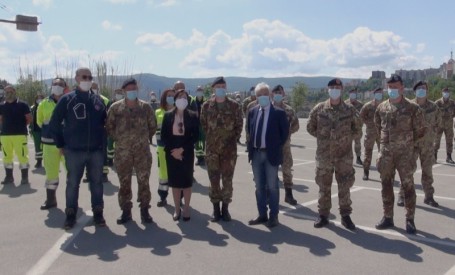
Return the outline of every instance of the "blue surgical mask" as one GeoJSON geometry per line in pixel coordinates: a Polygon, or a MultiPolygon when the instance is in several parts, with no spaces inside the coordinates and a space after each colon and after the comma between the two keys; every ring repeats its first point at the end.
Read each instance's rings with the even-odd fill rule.
{"type": "Polygon", "coordinates": [[[340,89],[330,89],[328,90],[330,98],[334,100],[338,99],[339,97],[340,99],[341,91],[340,89]]]}
{"type": "Polygon", "coordinates": [[[389,98],[393,99],[397,99],[399,97],[399,93],[398,89],[390,89],[389,87],[388,92],[389,98]]]}
{"type": "Polygon", "coordinates": [[[416,92],[416,97],[420,98],[424,98],[426,95],[426,90],[424,89],[417,89],[416,92]]]}
{"type": "Polygon", "coordinates": [[[169,105],[174,105],[175,102],[174,97],[170,96],[167,96],[166,99],[166,103],[169,105]]]}
{"type": "Polygon", "coordinates": [[[356,93],[350,93],[349,95],[350,99],[356,99],[357,97],[356,93]]]}
{"type": "Polygon", "coordinates": [[[216,97],[221,98],[226,96],[226,89],[222,88],[217,88],[216,87],[215,92],[216,97]]]}
{"type": "Polygon", "coordinates": [[[380,101],[382,101],[383,98],[383,94],[381,93],[374,93],[374,96],[375,100],[380,101]]]}
{"type": "Polygon", "coordinates": [[[259,96],[258,98],[258,102],[261,107],[267,107],[270,103],[270,97],[268,96],[259,96]]]}
{"type": "Polygon", "coordinates": [[[131,91],[127,91],[126,94],[128,100],[136,100],[138,96],[138,92],[137,90],[133,90],[131,91]]]}
{"type": "Polygon", "coordinates": [[[196,94],[197,97],[203,97],[204,93],[201,91],[197,91],[196,94]]]}
{"type": "Polygon", "coordinates": [[[279,94],[275,94],[273,97],[273,101],[278,103],[282,102],[283,98],[283,95],[279,94]]]}

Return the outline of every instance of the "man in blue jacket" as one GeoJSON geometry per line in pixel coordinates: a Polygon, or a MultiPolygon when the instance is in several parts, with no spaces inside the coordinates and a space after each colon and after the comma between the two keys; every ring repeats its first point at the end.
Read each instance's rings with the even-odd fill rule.
{"type": "Polygon", "coordinates": [[[104,126],[106,118],[106,107],[100,96],[89,92],[92,85],[92,76],[91,71],[87,68],[79,68],[76,72],[75,79],[78,85],[75,90],[61,97],[57,104],[52,116],[49,127],[57,147],[65,157],[67,172],[66,201],[66,219],[64,225],[64,229],[70,229],[75,225],[78,206],[79,186],[85,168],[87,169],[90,189],[94,223],[98,226],[105,226],[106,223],[103,216],[103,210],[104,206],[103,197],[103,186],[101,181],[103,170],[103,166],[104,158],[103,149],[106,145],[103,138],[104,134],[104,126]]]}

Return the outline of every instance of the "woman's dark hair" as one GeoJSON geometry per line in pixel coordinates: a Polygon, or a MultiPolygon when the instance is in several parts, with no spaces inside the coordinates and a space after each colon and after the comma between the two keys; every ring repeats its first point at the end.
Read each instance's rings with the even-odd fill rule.
{"type": "Polygon", "coordinates": [[[162,109],[166,110],[167,104],[166,98],[167,98],[169,92],[175,92],[175,90],[170,88],[168,89],[167,89],[163,92],[162,92],[160,100],[160,108],[162,108],[162,109]]]}

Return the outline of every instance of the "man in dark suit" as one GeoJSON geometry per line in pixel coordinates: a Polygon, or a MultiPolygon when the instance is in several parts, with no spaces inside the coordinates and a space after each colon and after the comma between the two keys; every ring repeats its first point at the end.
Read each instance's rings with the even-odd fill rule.
{"type": "Polygon", "coordinates": [[[258,83],[255,88],[256,96],[259,104],[250,110],[248,114],[248,129],[249,138],[248,145],[248,156],[252,166],[256,189],[256,197],[259,216],[254,219],[249,221],[249,225],[255,225],[265,223],[269,227],[274,227],[278,225],[279,199],[279,192],[278,169],[283,159],[282,148],[289,135],[289,123],[287,119],[285,111],[272,105],[270,99],[270,87],[265,83],[258,83]],[[270,210],[269,217],[267,214],[267,202],[270,210]]]}

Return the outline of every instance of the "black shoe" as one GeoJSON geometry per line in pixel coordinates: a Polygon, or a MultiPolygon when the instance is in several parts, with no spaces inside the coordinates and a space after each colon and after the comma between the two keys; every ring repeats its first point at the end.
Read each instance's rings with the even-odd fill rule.
{"type": "Polygon", "coordinates": [[[381,221],[377,224],[375,226],[376,229],[381,230],[387,229],[389,228],[393,228],[394,226],[393,218],[391,218],[383,217],[381,221]]]}
{"type": "Polygon", "coordinates": [[[345,215],[347,216],[343,216],[341,220],[341,224],[347,229],[353,231],[357,228],[356,227],[354,223],[353,223],[349,215],[345,215]]]}
{"type": "Polygon", "coordinates": [[[186,217],[183,216],[182,219],[185,223],[186,222],[190,221],[191,217],[190,216],[186,217]]]}
{"type": "Polygon", "coordinates": [[[40,207],[41,210],[45,210],[56,207],[57,206],[56,195],[55,197],[56,190],[46,189],[46,196],[47,196],[46,200],[40,207]]]}
{"type": "Polygon", "coordinates": [[[455,163],[452,159],[451,154],[447,154],[447,157],[446,162],[450,164],[455,164],[455,163]]]}
{"type": "Polygon", "coordinates": [[[363,181],[364,180],[369,180],[369,170],[368,169],[364,169],[363,181]]]}
{"type": "Polygon", "coordinates": [[[157,204],[157,207],[163,207],[167,205],[167,201],[165,198],[164,200],[160,200],[157,204]]]}
{"type": "Polygon", "coordinates": [[[181,209],[178,214],[174,213],[173,218],[174,221],[178,221],[180,219],[181,215],[181,209]]]}
{"type": "Polygon", "coordinates": [[[103,216],[103,211],[101,210],[95,210],[97,211],[92,211],[94,212],[93,219],[94,225],[98,227],[102,227],[106,226],[106,222],[103,216]]]}
{"type": "Polygon", "coordinates": [[[211,222],[218,222],[221,218],[221,213],[220,204],[219,202],[217,203],[213,203],[213,207],[214,207],[213,213],[211,218],[211,222]]]}
{"type": "Polygon", "coordinates": [[[435,201],[433,197],[429,197],[424,199],[424,203],[433,207],[439,207],[439,204],[435,201]]]}
{"type": "Polygon", "coordinates": [[[149,211],[149,207],[142,207],[140,213],[141,211],[141,219],[142,223],[151,223],[153,222],[153,218],[150,216],[149,211]]]}
{"type": "Polygon", "coordinates": [[[291,205],[297,205],[297,202],[293,196],[292,189],[292,188],[287,187],[289,188],[285,188],[285,202],[290,204],[291,205]]]}
{"type": "Polygon", "coordinates": [[[321,214],[315,222],[314,225],[315,228],[321,228],[327,225],[328,225],[329,222],[327,217],[322,215],[321,214]]]}
{"type": "Polygon", "coordinates": [[[266,216],[262,217],[263,216],[258,216],[258,217],[254,219],[249,221],[248,224],[250,225],[254,225],[263,224],[268,222],[268,218],[266,216]]]}
{"type": "Polygon", "coordinates": [[[76,223],[76,212],[72,209],[67,209],[65,210],[66,214],[66,218],[64,224],[64,228],[65,230],[69,230],[73,228],[76,223]]]}
{"type": "Polygon", "coordinates": [[[34,167],[37,169],[42,168],[42,159],[37,159],[37,161],[34,167]]]}
{"type": "Polygon", "coordinates": [[[396,202],[397,206],[404,207],[404,197],[402,196],[398,196],[397,203],[396,202]]]}
{"type": "Polygon", "coordinates": [[[131,209],[127,209],[129,210],[124,210],[122,211],[122,215],[118,218],[116,222],[118,223],[116,224],[124,224],[131,220],[132,220],[132,218],[131,209]]]}
{"type": "Polygon", "coordinates": [[[221,215],[224,222],[225,221],[227,222],[231,221],[231,216],[229,212],[228,207],[229,204],[223,202],[222,205],[221,215]]]}
{"type": "Polygon", "coordinates": [[[26,169],[21,169],[21,185],[26,185],[31,183],[29,183],[28,174],[28,168],[24,168],[26,169]]]}
{"type": "Polygon", "coordinates": [[[363,163],[359,155],[358,157],[357,155],[356,164],[361,165],[363,165],[363,163]]]}
{"type": "Polygon", "coordinates": [[[416,234],[416,227],[414,223],[414,220],[412,219],[406,219],[406,232],[409,234],[416,234]]]}
{"type": "Polygon", "coordinates": [[[268,228],[272,228],[278,226],[279,224],[278,217],[276,216],[272,217],[270,217],[266,224],[266,225],[268,228]]]}
{"type": "Polygon", "coordinates": [[[83,183],[88,183],[89,182],[88,178],[84,178],[83,181],[83,183]]]}
{"type": "Polygon", "coordinates": [[[435,160],[434,158],[434,163],[437,163],[437,152],[435,152],[434,154],[435,160]]]}

